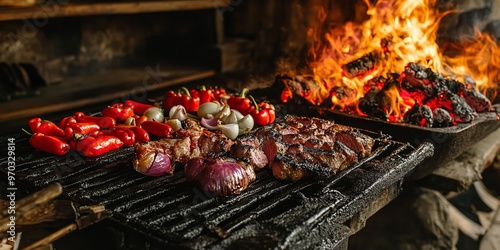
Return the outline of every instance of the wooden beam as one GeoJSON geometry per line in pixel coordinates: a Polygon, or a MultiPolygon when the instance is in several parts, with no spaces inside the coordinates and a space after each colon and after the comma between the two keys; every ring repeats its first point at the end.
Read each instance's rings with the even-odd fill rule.
{"type": "Polygon", "coordinates": [[[165,12],[176,11],[197,10],[218,8],[228,4],[227,0],[173,0],[169,1],[146,1],[124,2],[96,3],[66,4],[60,4],[56,1],[52,1],[56,4],[47,4],[34,7],[18,8],[0,8],[0,21],[15,20],[30,20],[34,18],[49,17],[63,17],[80,16],[101,15],[124,14],[150,13],[155,12],[165,12]]]}

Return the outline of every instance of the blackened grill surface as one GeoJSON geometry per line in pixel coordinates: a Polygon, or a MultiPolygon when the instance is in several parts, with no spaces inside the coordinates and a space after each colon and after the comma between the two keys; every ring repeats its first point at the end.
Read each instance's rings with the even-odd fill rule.
{"type": "MultiPolygon", "coordinates": [[[[82,158],[75,154],[64,157],[54,157],[34,150],[29,144],[27,135],[18,135],[16,140],[17,162],[16,179],[34,191],[57,181],[64,186],[63,198],[69,198],[81,204],[102,204],[114,214],[110,219],[116,226],[142,236],[159,249],[171,246],[198,249],[204,248],[217,249],[277,247],[288,248],[335,248],[347,242],[348,230],[343,224],[385,188],[401,180],[426,158],[433,154],[433,146],[427,142],[417,148],[382,137],[378,139],[372,156],[364,159],[354,166],[338,173],[334,178],[324,181],[301,180],[297,182],[277,181],[267,168],[257,172],[257,180],[239,195],[228,197],[219,197],[202,191],[192,183],[187,183],[180,166],[173,175],[154,178],[142,175],[134,171],[131,165],[133,148],[125,148],[94,159],[82,158]]],[[[1,166],[6,166],[6,152],[2,152],[1,166]]]]}

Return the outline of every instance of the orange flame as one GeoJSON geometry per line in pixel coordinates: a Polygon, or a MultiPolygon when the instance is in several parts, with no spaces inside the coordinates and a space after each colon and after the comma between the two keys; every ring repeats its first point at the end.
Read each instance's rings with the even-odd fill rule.
{"type": "MultiPolygon", "coordinates": [[[[402,72],[407,64],[411,62],[417,63],[443,75],[464,82],[471,78],[477,83],[477,87],[483,90],[487,88],[496,87],[500,77],[500,50],[494,40],[489,36],[478,32],[476,40],[460,50],[460,53],[453,56],[445,56],[436,42],[436,38],[440,20],[448,13],[440,13],[434,8],[435,0],[380,0],[373,6],[369,0],[364,0],[368,7],[368,20],[361,24],[350,23],[321,33],[319,29],[309,30],[308,35],[313,36],[315,43],[310,52],[312,61],[308,62],[316,79],[326,84],[316,92],[311,94],[314,103],[318,104],[329,97],[336,107],[342,109],[352,105],[356,105],[366,92],[365,84],[376,76],[396,72],[402,72]],[[368,70],[358,71],[353,75],[344,67],[349,63],[367,55],[376,59],[368,70]],[[355,92],[354,96],[343,98],[329,91],[337,87],[347,88],[355,92]]],[[[397,88],[389,89],[387,94],[391,101],[391,108],[386,111],[390,120],[399,121],[410,107],[418,101],[414,99],[407,93],[400,93],[397,88]]]]}

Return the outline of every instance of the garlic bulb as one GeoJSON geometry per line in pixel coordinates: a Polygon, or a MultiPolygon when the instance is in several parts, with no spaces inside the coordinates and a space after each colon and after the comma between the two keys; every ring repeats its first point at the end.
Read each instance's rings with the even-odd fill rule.
{"type": "Polygon", "coordinates": [[[166,125],[167,124],[172,127],[173,131],[178,131],[176,130],[182,129],[182,125],[180,120],[176,119],[170,119],[166,121],[166,125]]]}
{"type": "Polygon", "coordinates": [[[238,120],[239,133],[242,134],[248,133],[253,129],[254,125],[254,120],[252,116],[248,114],[242,118],[238,120]]]}
{"type": "Polygon", "coordinates": [[[169,118],[172,119],[178,119],[179,121],[183,121],[187,119],[187,112],[183,105],[177,105],[175,106],[173,106],[169,111],[169,118]]]}
{"type": "Polygon", "coordinates": [[[130,116],[126,118],[124,122],[125,125],[129,125],[136,126],[136,119],[134,117],[130,116]]]}
{"type": "Polygon", "coordinates": [[[227,137],[233,140],[236,139],[239,133],[239,128],[238,124],[219,124],[217,126],[222,133],[227,137]]]}
{"type": "Polygon", "coordinates": [[[234,109],[231,109],[229,115],[224,119],[224,123],[229,124],[236,123],[234,124],[238,123],[238,119],[239,121],[243,116],[240,112],[234,109]]]}
{"type": "Polygon", "coordinates": [[[224,120],[228,115],[229,117],[229,115],[231,111],[231,109],[229,105],[225,104],[220,111],[215,114],[214,117],[220,119],[220,120],[224,120]]]}

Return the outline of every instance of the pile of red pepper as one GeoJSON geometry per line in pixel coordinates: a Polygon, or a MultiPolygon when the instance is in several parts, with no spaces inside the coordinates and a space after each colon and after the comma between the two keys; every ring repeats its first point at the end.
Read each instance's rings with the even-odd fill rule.
{"type": "Polygon", "coordinates": [[[148,142],[151,135],[162,137],[169,137],[172,130],[170,126],[161,122],[149,120],[143,113],[154,105],[128,100],[123,103],[117,103],[103,109],[102,116],[94,116],[86,115],[81,112],[76,112],[73,116],[69,116],[62,119],[56,124],[50,121],[45,121],[40,118],[33,118],[29,120],[28,124],[32,134],[30,139],[30,143],[33,147],[42,151],[58,155],[66,155],[71,149],[86,157],[93,157],[102,155],[110,151],[115,150],[124,146],[131,146],[136,142],[148,142]],[[128,119],[133,119],[136,124],[128,125],[122,124],[128,119]]]}
{"type": "Polygon", "coordinates": [[[274,122],[275,118],[275,109],[273,105],[267,102],[263,102],[257,103],[255,99],[251,95],[247,97],[248,89],[244,88],[238,95],[231,95],[227,101],[227,104],[233,109],[237,110],[244,115],[250,114],[254,120],[255,124],[262,126],[267,125],[274,122]]]}
{"type": "Polygon", "coordinates": [[[187,112],[196,112],[199,106],[204,103],[209,102],[216,100],[220,100],[221,96],[226,94],[225,89],[221,88],[216,88],[208,89],[204,86],[201,86],[199,90],[193,89],[190,90],[184,87],[180,88],[178,92],[171,90],[167,92],[164,96],[163,101],[163,107],[167,110],[177,105],[181,105],[185,108],[187,112]]]}

